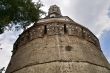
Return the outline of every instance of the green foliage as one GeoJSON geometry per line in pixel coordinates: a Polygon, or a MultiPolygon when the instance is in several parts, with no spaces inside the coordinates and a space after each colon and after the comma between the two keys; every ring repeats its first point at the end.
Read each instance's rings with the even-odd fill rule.
{"type": "Polygon", "coordinates": [[[5,71],[5,67],[4,67],[0,69],[0,73],[3,73],[1,72],[5,71]]]}
{"type": "Polygon", "coordinates": [[[39,21],[37,20],[41,17],[39,16],[45,13],[40,9],[42,5],[40,1],[36,3],[32,2],[32,0],[0,0],[0,33],[3,33],[4,29],[4,27],[8,26],[10,24],[14,24],[14,25],[18,24],[21,25],[22,28],[25,28],[29,25],[31,25],[29,24],[35,21],[39,21]]]}

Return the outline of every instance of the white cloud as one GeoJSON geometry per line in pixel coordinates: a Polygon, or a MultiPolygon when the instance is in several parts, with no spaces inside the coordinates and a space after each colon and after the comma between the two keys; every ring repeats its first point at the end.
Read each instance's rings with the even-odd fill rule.
{"type": "Polygon", "coordinates": [[[11,52],[13,48],[13,44],[19,35],[22,31],[22,30],[18,31],[5,31],[5,33],[0,35],[0,45],[1,43],[0,48],[4,48],[1,50],[0,51],[0,68],[4,67],[8,67],[7,66],[10,60],[12,53],[11,52]]]}
{"type": "Polygon", "coordinates": [[[108,60],[110,64],[110,56],[108,59],[108,60]]]}
{"type": "Polygon", "coordinates": [[[101,35],[105,32],[103,31],[109,31],[110,29],[110,18],[107,16],[108,10],[107,8],[110,6],[108,6],[105,11],[104,9],[101,14],[100,12],[100,15],[98,19],[98,22],[96,22],[94,30],[95,29],[97,30],[93,31],[97,34],[97,37],[98,35],[100,39],[101,35]]]}

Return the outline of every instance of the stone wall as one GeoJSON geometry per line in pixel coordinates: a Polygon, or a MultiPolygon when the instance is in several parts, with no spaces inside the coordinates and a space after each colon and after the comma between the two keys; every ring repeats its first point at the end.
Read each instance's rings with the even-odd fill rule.
{"type": "Polygon", "coordinates": [[[46,35],[50,36],[54,35],[52,36],[57,35],[62,35],[67,34],[69,36],[76,36],[82,39],[84,39],[92,43],[100,49],[98,50],[102,50],[100,48],[99,41],[95,35],[90,31],[86,28],[78,25],[75,23],[71,23],[65,24],[60,22],[56,23],[58,22],[52,22],[54,23],[41,24],[35,25],[22,33],[14,45],[14,51],[13,52],[15,53],[17,49],[17,47],[24,46],[24,44],[25,44],[33,40],[34,39],[41,38],[45,36],[46,35]]]}
{"type": "MultiPolygon", "coordinates": [[[[42,38],[36,39],[28,43],[24,46],[20,47],[19,48],[15,54],[13,56],[10,63],[9,70],[8,68],[7,73],[13,72],[11,73],[13,73],[20,70],[24,69],[26,67],[28,70],[28,66],[29,67],[33,65],[37,65],[44,64],[43,66],[45,67],[45,63],[62,62],[68,62],[66,63],[74,62],[78,63],[78,62],[90,64],[91,65],[92,63],[95,67],[96,66],[103,68],[107,70],[110,70],[109,65],[107,61],[102,53],[98,48],[97,50],[97,46],[96,46],[90,42],[87,41],[79,38],[75,36],[70,36],[66,35],[62,36],[57,35],[53,36],[47,36],[46,34],[46,36],[42,38]]],[[[98,70],[100,71],[96,71],[100,73],[103,70],[98,70]]],[[[51,64],[48,64],[48,68],[50,65],[51,64]]],[[[29,72],[25,72],[23,73],[27,73],[29,72]]],[[[104,73],[108,73],[110,72],[106,72],[104,73]]],[[[40,68],[41,67],[37,68],[40,69],[40,68]]],[[[42,70],[41,73],[43,73],[42,70]]],[[[91,73],[90,71],[89,73],[91,73]]],[[[80,68],[80,65],[79,66],[80,68]]]]}
{"type": "Polygon", "coordinates": [[[6,73],[45,73],[81,73],[110,73],[110,68],[109,64],[103,54],[100,48],[99,42],[96,36],[90,31],[86,28],[73,22],[66,22],[54,21],[56,22],[51,21],[53,22],[42,23],[38,23],[33,26],[22,33],[17,40],[14,45],[13,53],[12,58],[8,67],[6,73]]]}

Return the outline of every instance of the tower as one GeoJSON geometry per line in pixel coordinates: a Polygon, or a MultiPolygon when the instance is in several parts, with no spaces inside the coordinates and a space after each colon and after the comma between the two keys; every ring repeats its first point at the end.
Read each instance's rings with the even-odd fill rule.
{"type": "Polygon", "coordinates": [[[99,41],[95,35],[87,28],[75,22],[67,16],[62,16],[61,12],[58,6],[54,5],[52,5],[49,10],[48,15],[44,18],[35,23],[34,25],[23,32],[16,41],[14,45],[12,58],[6,71],[6,73],[110,73],[110,66],[108,62],[102,52],[100,46],[99,41]]]}

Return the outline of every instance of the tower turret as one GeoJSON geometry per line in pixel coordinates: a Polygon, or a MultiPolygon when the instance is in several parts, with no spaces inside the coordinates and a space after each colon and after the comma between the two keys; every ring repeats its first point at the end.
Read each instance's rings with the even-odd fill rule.
{"type": "Polygon", "coordinates": [[[50,7],[48,12],[48,16],[51,18],[60,17],[62,16],[60,9],[57,5],[53,5],[51,6],[50,7]]]}

